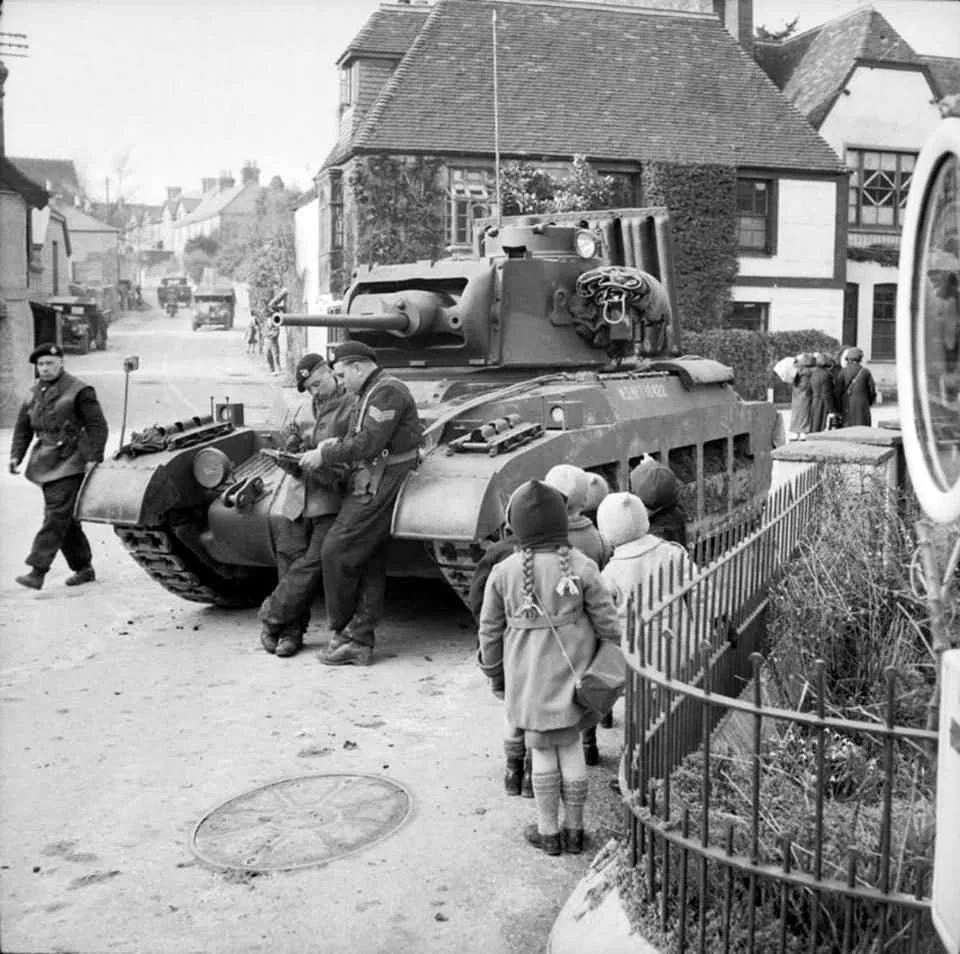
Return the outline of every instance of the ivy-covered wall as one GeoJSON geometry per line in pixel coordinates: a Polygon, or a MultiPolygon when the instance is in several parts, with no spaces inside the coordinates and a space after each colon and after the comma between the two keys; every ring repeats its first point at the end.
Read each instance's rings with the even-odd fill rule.
{"type": "Polygon", "coordinates": [[[724,327],[730,303],[730,290],[736,279],[738,271],[736,196],[736,170],[733,166],[648,163],[642,170],[642,192],[644,205],[666,207],[670,214],[679,313],[682,329],[693,331],[724,327]]]}

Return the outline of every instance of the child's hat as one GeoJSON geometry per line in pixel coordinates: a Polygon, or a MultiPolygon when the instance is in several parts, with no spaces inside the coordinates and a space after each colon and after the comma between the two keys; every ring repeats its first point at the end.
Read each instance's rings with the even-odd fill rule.
{"type": "Polygon", "coordinates": [[[565,464],[552,467],[545,476],[544,483],[558,490],[566,499],[566,508],[569,513],[578,513],[584,509],[587,494],[588,478],[586,472],[580,468],[573,465],[565,464]]]}
{"type": "Polygon", "coordinates": [[[655,511],[674,505],[677,501],[680,488],[679,481],[671,468],[658,462],[653,458],[640,463],[631,471],[629,479],[630,491],[642,500],[649,511],[655,511]]]}
{"type": "Polygon", "coordinates": [[[584,511],[595,512],[601,502],[610,492],[609,484],[603,476],[597,473],[587,472],[588,481],[586,498],[584,506],[584,511]]]}
{"type": "Polygon", "coordinates": [[[628,542],[639,539],[649,533],[649,518],[646,506],[640,498],[628,492],[616,492],[608,495],[600,504],[597,513],[597,526],[599,531],[611,546],[616,547],[628,542]]]}
{"type": "Polygon", "coordinates": [[[521,547],[569,545],[567,525],[567,512],[564,497],[558,490],[541,481],[531,480],[521,485],[514,491],[507,505],[506,518],[510,529],[521,547]]]}

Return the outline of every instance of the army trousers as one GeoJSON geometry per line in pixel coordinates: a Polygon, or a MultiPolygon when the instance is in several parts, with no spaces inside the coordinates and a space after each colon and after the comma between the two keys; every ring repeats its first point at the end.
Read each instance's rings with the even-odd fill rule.
{"type": "Polygon", "coordinates": [[[377,493],[372,495],[349,495],[345,497],[340,510],[322,545],[323,576],[329,625],[334,631],[343,632],[354,642],[371,647],[375,644],[375,627],[382,615],[386,577],[386,553],[390,538],[390,527],[394,503],[404,479],[412,468],[404,463],[385,468],[377,493]]]}
{"type": "Polygon", "coordinates": [[[84,478],[84,474],[77,474],[43,484],[44,510],[43,523],[35,537],[29,555],[24,562],[42,572],[48,571],[58,551],[62,552],[70,569],[76,571],[90,567],[92,558],[90,544],[79,522],[74,516],[74,508],[79,490],[84,478]]]}
{"type": "Polygon", "coordinates": [[[321,550],[325,537],[334,521],[334,515],[281,521],[275,528],[275,536],[277,556],[278,584],[261,606],[259,618],[265,629],[277,637],[290,633],[302,636],[309,623],[311,606],[323,587],[323,574],[321,550]]]}

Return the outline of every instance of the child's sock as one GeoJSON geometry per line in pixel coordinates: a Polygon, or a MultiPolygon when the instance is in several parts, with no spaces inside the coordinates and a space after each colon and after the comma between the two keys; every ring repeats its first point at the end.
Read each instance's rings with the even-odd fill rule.
{"type": "Polygon", "coordinates": [[[564,827],[570,829],[583,829],[584,811],[588,790],[588,780],[584,778],[569,779],[563,778],[562,783],[562,799],[564,807],[564,827]]]}
{"type": "Polygon", "coordinates": [[[557,771],[545,773],[534,772],[532,776],[532,782],[538,815],[538,829],[541,834],[546,835],[557,834],[559,830],[559,814],[561,787],[561,774],[557,771]]]}

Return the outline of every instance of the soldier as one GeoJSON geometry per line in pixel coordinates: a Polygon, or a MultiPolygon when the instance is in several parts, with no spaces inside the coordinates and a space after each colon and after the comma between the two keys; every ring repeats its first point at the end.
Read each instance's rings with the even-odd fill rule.
{"type": "MultiPolygon", "coordinates": [[[[280,657],[291,657],[299,653],[310,617],[310,608],[322,585],[321,546],[340,506],[339,476],[330,468],[323,468],[306,475],[285,477],[282,489],[288,512],[274,523],[279,583],[263,603],[258,616],[262,624],[261,643],[266,651],[280,657]]],[[[308,392],[312,399],[313,423],[312,433],[306,437],[306,446],[313,448],[326,437],[346,435],[353,401],[340,385],[331,368],[319,354],[303,355],[296,369],[296,385],[299,392],[308,392]]],[[[303,437],[297,430],[288,441],[288,450],[299,451],[303,449],[303,437]]]]}
{"type": "Polygon", "coordinates": [[[342,438],[329,438],[301,459],[307,472],[316,467],[343,464],[350,465],[349,491],[322,545],[323,578],[329,621],[333,634],[322,661],[329,665],[371,665],[375,638],[374,629],[382,611],[385,581],[385,553],[388,542],[393,505],[405,477],[417,464],[423,429],[413,396],[405,384],[381,370],[374,350],[363,343],[352,341],[339,345],[333,356],[334,371],[358,401],[353,414],[349,434],[342,438]]]}
{"type": "Polygon", "coordinates": [[[14,430],[8,470],[15,475],[28,449],[32,447],[25,474],[27,479],[41,486],[44,498],[44,519],[25,562],[31,567],[30,573],[16,578],[16,582],[26,587],[39,590],[57,552],[61,550],[73,574],[65,582],[70,587],[95,580],[90,544],[73,513],[76,498],[86,473],[102,459],[108,435],[108,427],[94,389],[64,370],[63,351],[57,344],[44,344],[33,350],[29,360],[35,365],[38,380],[20,409],[14,430]]]}

